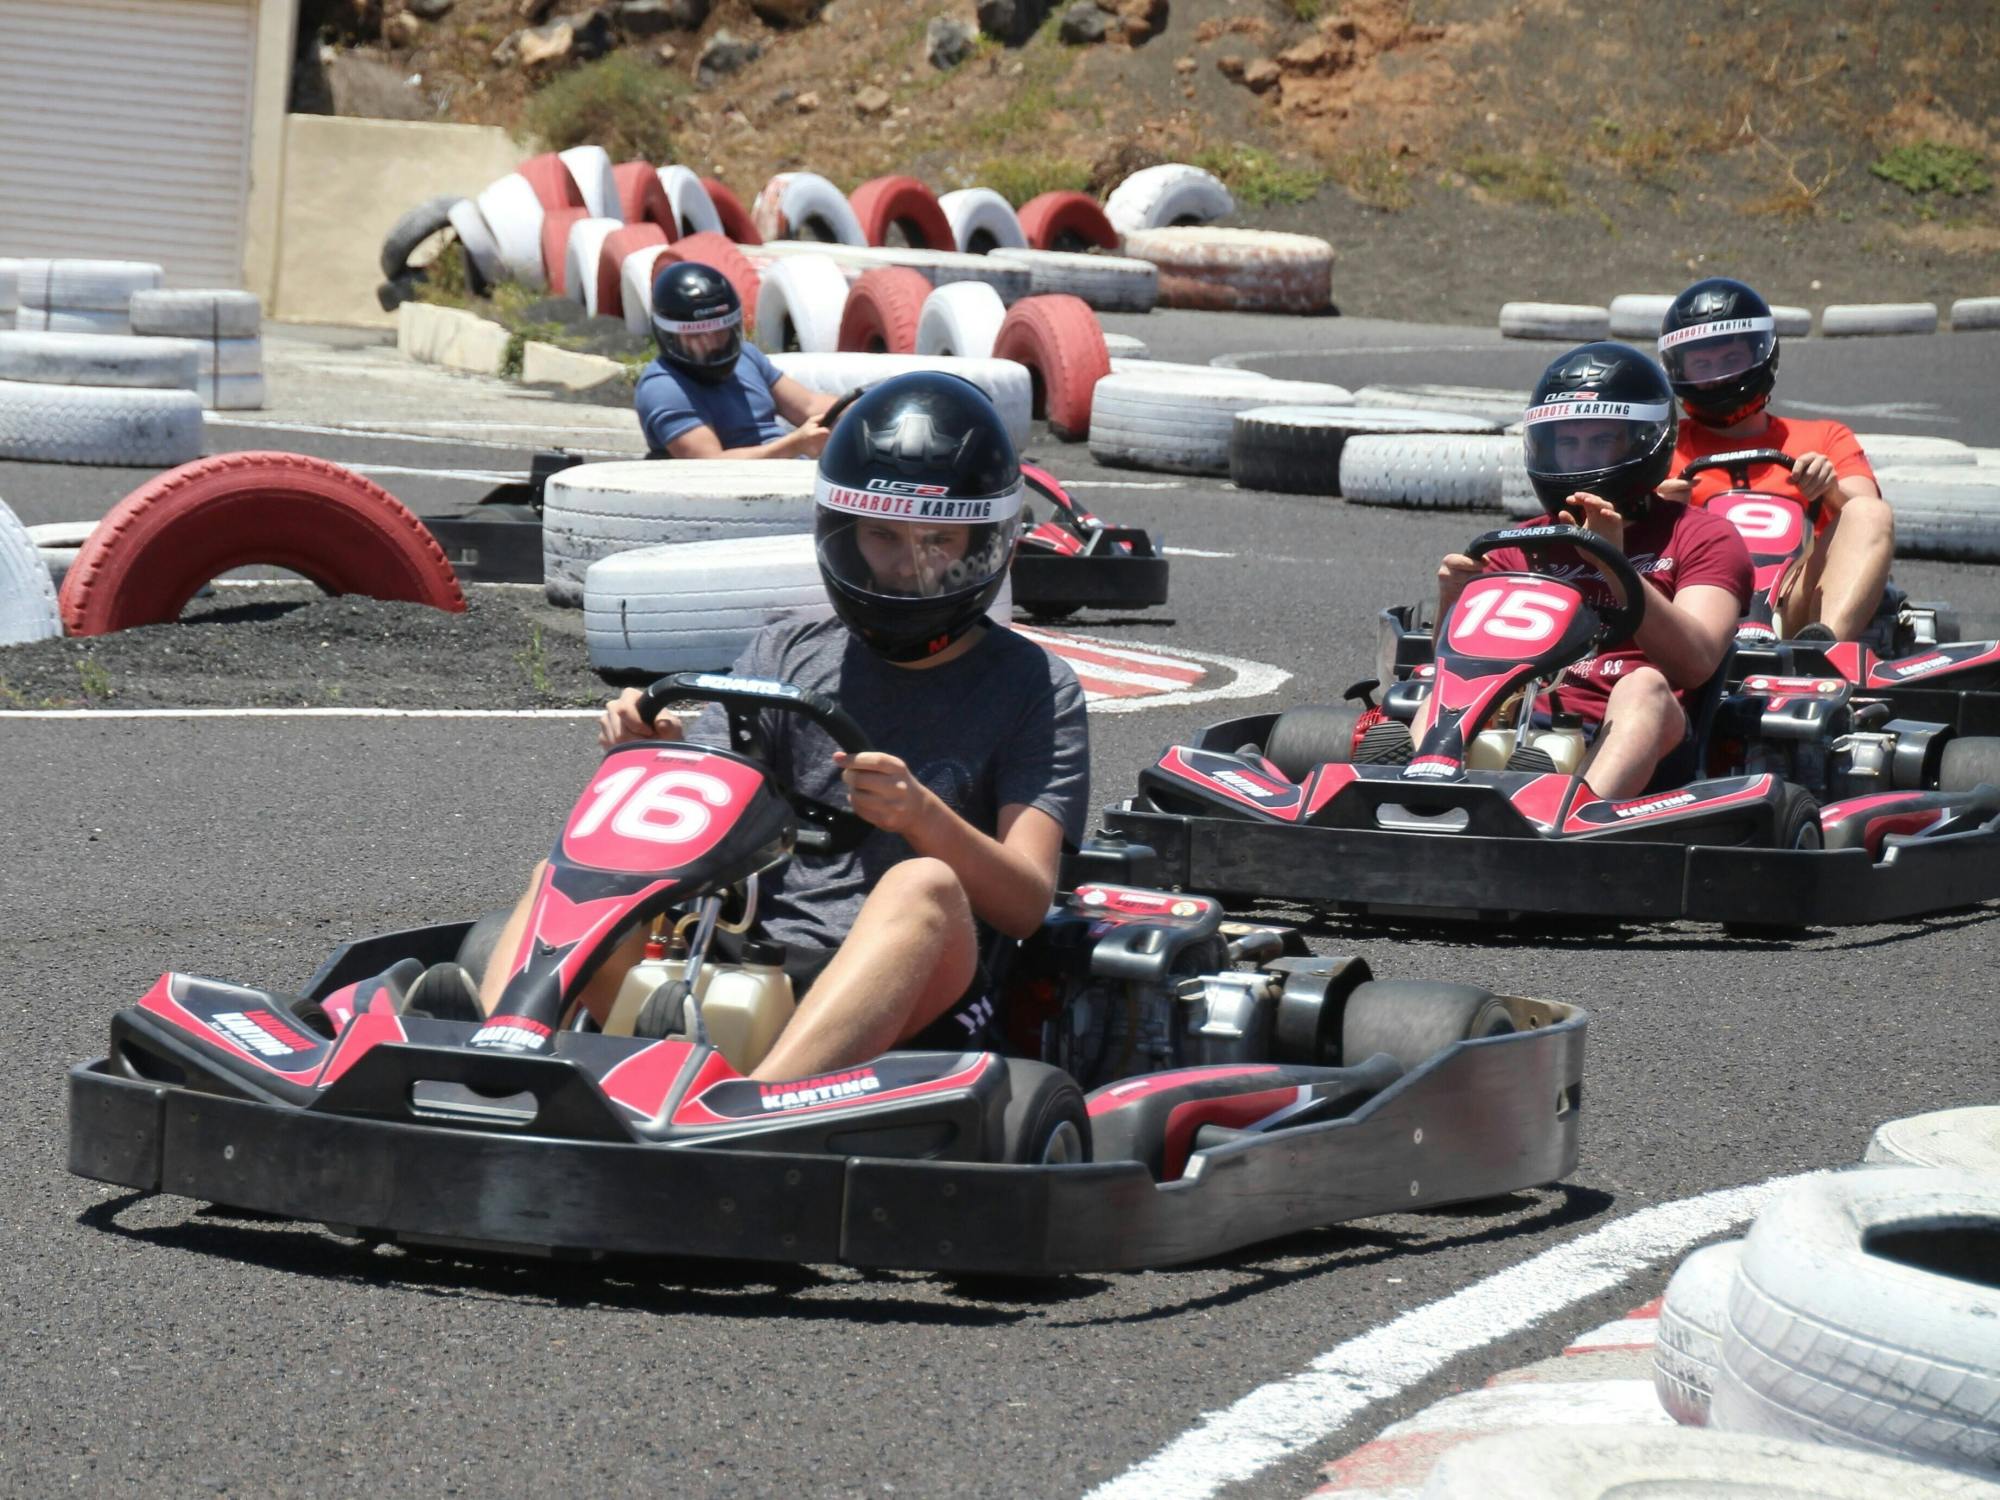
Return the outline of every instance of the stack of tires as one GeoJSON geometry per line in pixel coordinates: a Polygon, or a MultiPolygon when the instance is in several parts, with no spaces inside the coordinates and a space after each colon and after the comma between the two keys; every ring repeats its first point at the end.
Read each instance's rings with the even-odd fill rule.
{"type": "Polygon", "coordinates": [[[1220,227],[1213,222],[1235,213],[1235,202],[1225,186],[1206,170],[1183,162],[1150,167],[1130,175],[1112,191],[1105,206],[1108,219],[1121,238],[1123,254],[1156,266],[1158,302],[1169,307],[1313,315],[1334,311],[1331,289],[1333,250],[1328,241],[1310,236],[1220,227]]]}
{"type": "Polygon", "coordinates": [[[197,346],[184,341],[119,335],[16,331],[0,333],[0,458],[37,462],[165,468],[199,457],[203,438],[202,403],[196,392],[198,356],[197,346]]]}
{"type": "Polygon", "coordinates": [[[53,580],[34,539],[5,501],[0,499],[0,646],[23,644],[61,635],[62,623],[53,580]]]}
{"type": "Polygon", "coordinates": [[[195,344],[195,389],[205,406],[219,410],[257,409],[266,404],[261,341],[261,302],[253,293],[231,290],[149,290],[133,294],[129,315],[134,335],[190,341],[195,344]]]}
{"type": "Polygon", "coordinates": [[[104,260],[27,258],[15,262],[18,304],[14,325],[19,330],[89,334],[129,334],[132,330],[129,316],[130,302],[134,292],[161,287],[164,269],[155,263],[104,260]]]}
{"type": "Polygon", "coordinates": [[[2000,1481],[2000,1145],[2000,1107],[1951,1110],[1892,1122],[1877,1130],[1864,1159],[1870,1166],[1796,1182],[1764,1209],[1744,1239],[1706,1247],[1683,1260],[1662,1299],[1654,1381],[1664,1408],[1681,1424],[1865,1450],[2000,1481]]]}

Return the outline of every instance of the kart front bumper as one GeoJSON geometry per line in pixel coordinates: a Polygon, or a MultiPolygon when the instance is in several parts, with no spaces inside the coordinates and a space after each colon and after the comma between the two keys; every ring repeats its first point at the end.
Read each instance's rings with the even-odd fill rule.
{"type": "Polygon", "coordinates": [[[1142,810],[1127,802],[1106,810],[1106,831],[1155,851],[1156,862],[1135,866],[1135,877],[1148,883],[1237,896],[1268,896],[1380,915],[1421,915],[1497,920],[1515,913],[1664,922],[1678,920],[1775,927],[1848,926],[1894,921],[2000,898],[2000,818],[1970,832],[1933,838],[1890,838],[1880,860],[1861,850],[1805,851],[1610,840],[1576,840],[1419,833],[1279,824],[1142,810]]]}
{"type": "Polygon", "coordinates": [[[69,1071],[70,1170],[87,1178],[325,1224],[365,1237],[566,1256],[696,1256],[1029,1276],[1166,1266],[1212,1256],[1307,1228],[1501,1194],[1562,1179],[1576,1163],[1586,1014],[1570,1006],[1513,1001],[1527,1031],[1449,1047],[1345,1118],[1238,1138],[1195,1153],[1182,1179],[1159,1185],[1137,1161],[1070,1166],[1013,1166],[807,1155],[579,1139],[356,1116],[236,1098],[121,1076],[102,1058],[69,1071]]]}

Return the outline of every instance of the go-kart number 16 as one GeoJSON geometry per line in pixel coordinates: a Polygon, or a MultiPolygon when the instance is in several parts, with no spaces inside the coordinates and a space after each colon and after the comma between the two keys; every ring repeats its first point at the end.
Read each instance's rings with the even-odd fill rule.
{"type": "Polygon", "coordinates": [[[1469,592],[1454,619],[1451,638],[1454,645],[1476,646],[1482,634],[1509,642],[1524,643],[1539,642],[1554,635],[1570,612],[1572,602],[1566,597],[1546,594],[1530,589],[1488,588],[1469,592]]]}
{"type": "Polygon", "coordinates": [[[597,797],[569,831],[573,838],[589,838],[610,819],[611,830],[619,836],[662,844],[678,844],[699,837],[711,823],[710,808],[726,807],[733,795],[728,784],[713,775],[687,768],[658,771],[648,777],[645,765],[632,765],[615,772],[590,788],[597,797]]]}

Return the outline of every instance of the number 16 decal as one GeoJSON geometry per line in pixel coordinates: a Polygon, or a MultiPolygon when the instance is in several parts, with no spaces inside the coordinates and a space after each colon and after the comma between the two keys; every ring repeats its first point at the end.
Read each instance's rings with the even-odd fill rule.
{"type": "Polygon", "coordinates": [[[701,771],[683,768],[655,772],[648,778],[645,765],[632,765],[611,774],[590,788],[596,798],[569,830],[571,838],[589,838],[609,820],[611,831],[621,837],[663,844],[679,844],[699,837],[711,823],[710,809],[728,806],[733,792],[723,780],[701,771]]]}

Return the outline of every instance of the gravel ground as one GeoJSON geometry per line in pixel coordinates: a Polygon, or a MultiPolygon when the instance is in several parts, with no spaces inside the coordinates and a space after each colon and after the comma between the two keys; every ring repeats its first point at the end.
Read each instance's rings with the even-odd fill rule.
{"type": "Polygon", "coordinates": [[[592,706],[607,694],[587,663],[581,613],[548,607],[537,587],[472,586],[465,614],[355,596],[325,597],[309,584],[262,584],[254,588],[226,587],[191,603],[180,622],[94,637],[65,638],[0,649],[0,708],[124,708],[273,706],[438,708],[456,707],[534,708],[592,706]]]}

